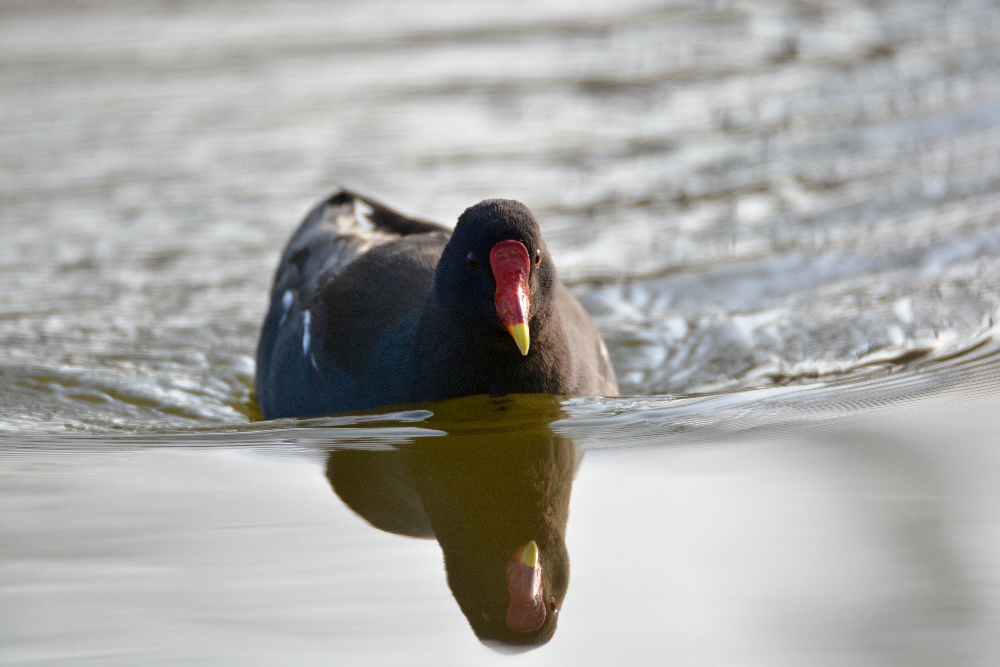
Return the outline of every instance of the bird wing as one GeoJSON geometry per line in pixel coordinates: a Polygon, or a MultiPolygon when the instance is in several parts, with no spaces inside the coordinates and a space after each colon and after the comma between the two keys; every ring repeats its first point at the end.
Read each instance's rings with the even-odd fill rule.
{"type": "Polygon", "coordinates": [[[285,291],[292,290],[297,301],[308,301],[356,259],[374,247],[388,243],[410,234],[434,232],[451,232],[449,228],[433,222],[410,218],[376,201],[347,190],[340,190],[317,205],[306,217],[287,245],[276,273],[271,298],[272,308],[286,299],[285,291]]]}
{"type": "Polygon", "coordinates": [[[450,233],[450,228],[435,223],[407,217],[373,200],[347,190],[340,190],[321,202],[307,215],[286,246],[276,273],[269,306],[257,350],[257,378],[258,400],[265,417],[320,414],[345,405],[329,402],[332,397],[354,395],[356,379],[344,368],[336,368],[321,374],[313,350],[318,341],[313,340],[316,314],[310,310],[320,301],[324,291],[353,263],[373,249],[399,241],[408,236],[437,232],[450,233]],[[281,370],[272,377],[272,368],[281,370]]]}

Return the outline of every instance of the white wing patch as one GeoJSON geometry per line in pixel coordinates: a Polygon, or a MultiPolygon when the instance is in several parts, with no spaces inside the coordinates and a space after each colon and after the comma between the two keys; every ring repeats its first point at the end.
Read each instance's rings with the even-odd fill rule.
{"type": "Polygon", "coordinates": [[[395,233],[381,231],[377,229],[371,218],[373,211],[372,207],[355,197],[350,205],[329,206],[324,212],[321,220],[313,232],[301,239],[301,245],[309,244],[311,234],[327,234],[335,240],[323,266],[315,273],[327,275],[339,272],[360,255],[372,248],[398,239],[400,235],[395,233]]]}
{"type": "Polygon", "coordinates": [[[311,318],[311,312],[308,310],[304,310],[304,316],[302,345],[303,347],[303,355],[308,357],[313,368],[318,372],[319,370],[318,365],[316,361],[314,352],[310,351],[310,346],[311,334],[310,330],[311,318]]]}
{"type": "Polygon", "coordinates": [[[309,355],[310,337],[310,330],[311,314],[309,310],[304,310],[304,324],[302,341],[303,355],[309,355]]]}
{"type": "Polygon", "coordinates": [[[282,326],[285,322],[289,311],[294,301],[294,294],[292,290],[286,290],[283,295],[282,300],[283,311],[278,326],[282,326]]]}
{"type": "Polygon", "coordinates": [[[359,198],[354,198],[354,216],[356,220],[356,224],[362,229],[369,232],[375,231],[375,226],[371,219],[373,210],[369,205],[359,198]]]}

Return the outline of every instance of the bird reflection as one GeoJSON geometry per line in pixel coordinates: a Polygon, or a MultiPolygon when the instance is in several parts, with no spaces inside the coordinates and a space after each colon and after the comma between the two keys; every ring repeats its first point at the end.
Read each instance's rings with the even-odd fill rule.
{"type": "Polygon", "coordinates": [[[404,536],[436,538],[442,548],[449,586],[476,635],[487,644],[529,647],[546,643],[552,637],[569,581],[569,559],[565,541],[571,487],[579,452],[571,441],[554,433],[548,425],[561,416],[559,401],[552,396],[519,395],[500,398],[470,397],[437,404],[427,426],[446,432],[447,436],[426,438],[385,451],[342,450],[329,453],[326,474],[336,494],[351,508],[376,528],[404,536]]]}

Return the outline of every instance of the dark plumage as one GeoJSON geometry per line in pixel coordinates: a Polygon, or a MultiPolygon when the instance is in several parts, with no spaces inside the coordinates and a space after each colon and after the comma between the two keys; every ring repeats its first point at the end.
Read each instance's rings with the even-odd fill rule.
{"type": "Polygon", "coordinates": [[[449,587],[477,636],[483,641],[526,647],[542,645],[552,638],[569,584],[569,559],[565,539],[572,482],[579,454],[571,441],[552,432],[548,424],[561,416],[559,400],[550,396],[519,396],[496,399],[468,398],[442,403],[425,425],[449,433],[443,437],[425,438],[389,451],[342,450],[330,452],[326,472],[334,491],[349,506],[378,529],[409,536],[437,538],[443,552],[449,587]],[[546,609],[539,625],[525,631],[513,631],[507,621],[512,600],[508,583],[509,562],[518,549],[533,540],[539,551],[541,589],[539,599],[546,609]]]}
{"type": "Polygon", "coordinates": [[[524,205],[512,200],[487,200],[464,211],[453,232],[434,223],[408,218],[370,199],[342,190],[321,203],[309,214],[289,242],[278,268],[257,352],[257,396],[264,418],[307,416],[365,409],[382,405],[431,401],[474,394],[541,393],[572,395],[617,395],[617,384],[603,342],[583,308],[560,282],[534,216],[524,205]],[[523,355],[511,324],[520,318],[506,311],[522,292],[531,298],[523,318],[530,333],[530,346],[523,355]],[[497,271],[515,277],[501,277],[499,295],[497,271]]]}

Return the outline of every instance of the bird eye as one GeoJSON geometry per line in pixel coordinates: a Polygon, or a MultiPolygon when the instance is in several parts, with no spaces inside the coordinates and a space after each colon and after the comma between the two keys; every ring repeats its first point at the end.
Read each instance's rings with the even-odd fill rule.
{"type": "Polygon", "coordinates": [[[534,266],[537,267],[540,265],[541,261],[541,251],[540,249],[536,249],[534,261],[534,266]]]}
{"type": "Polygon", "coordinates": [[[474,254],[470,252],[467,256],[466,259],[467,266],[473,271],[478,271],[480,268],[480,263],[474,254]]]}
{"type": "Polygon", "coordinates": [[[553,614],[559,613],[558,612],[556,600],[554,597],[549,597],[548,602],[549,606],[553,614]]]}

